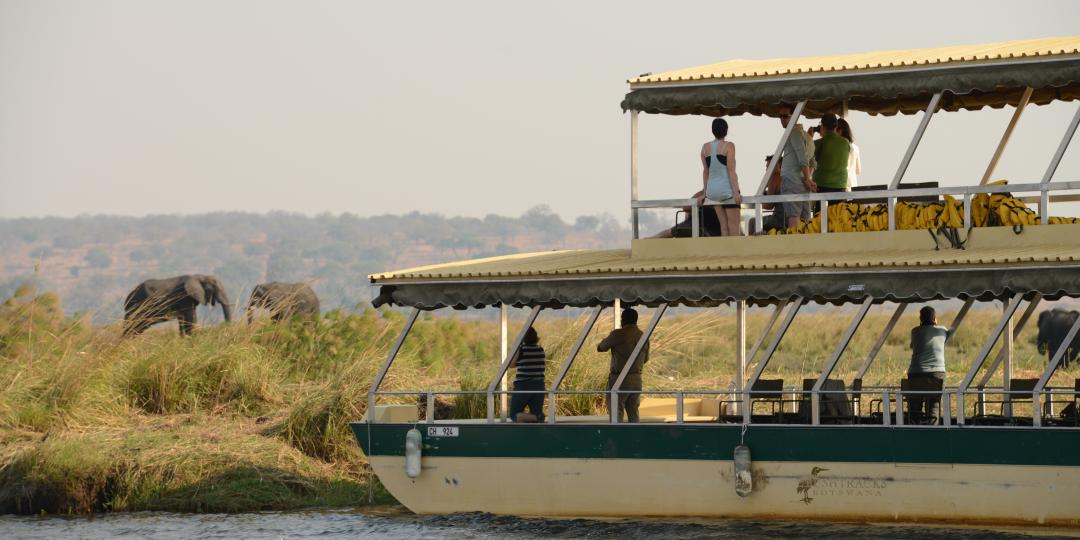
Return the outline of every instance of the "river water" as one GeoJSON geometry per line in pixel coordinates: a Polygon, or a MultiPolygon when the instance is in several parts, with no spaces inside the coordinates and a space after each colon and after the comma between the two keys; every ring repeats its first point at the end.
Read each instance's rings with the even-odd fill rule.
{"type": "Polygon", "coordinates": [[[572,539],[579,538],[629,540],[664,538],[676,538],[693,540],[722,539],[824,538],[831,540],[849,538],[892,540],[899,537],[949,540],[960,539],[1080,537],[1080,531],[1010,528],[992,530],[966,527],[917,527],[909,525],[881,524],[813,523],[782,521],[640,519],[636,520],[564,519],[519,518],[486,514],[459,514],[443,516],[415,516],[396,507],[361,511],[343,510],[304,512],[277,512],[218,515],[155,513],[122,513],[83,517],[46,517],[0,516],[0,539],[116,538],[193,539],[307,539],[425,539],[448,538],[479,539],[572,539]]]}

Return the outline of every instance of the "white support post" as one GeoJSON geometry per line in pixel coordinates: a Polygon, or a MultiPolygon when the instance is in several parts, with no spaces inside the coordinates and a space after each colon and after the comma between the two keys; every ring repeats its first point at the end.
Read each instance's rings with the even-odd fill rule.
{"type": "Polygon", "coordinates": [[[887,207],[888,229],[890,231],[896,230],[896,207],[897,199],[891,196],[887,198],[887,207]]]}
{"type": "Polygon", "coordinates": [[[889,189],[894,190],[898,188],[928,125],[931,118],[936,111],[940,102],[942,96],[942,92],[938,92],[933,95],[911,142],[890,184],[889,189]]]}
{"type": "Polygon", "coordinates": [[[639,196],[639,111],[633,110],[630,114],[631,129],[630,152],[631,155],[630,172],[631,187],[630,185],[633,239],[639,239],[639,214],[638,209],[633,207],[633,203],[637,203],[639,196]]]}
{"type": "MultiPolygon", "coordinates": [[[[1003,336],[1003,343],[999,354],[1004,355],[1002,365],[1002,388],[1007,392],[1011,390],[1010,383],[1012,376],[1013,344],[1014,331],[1013,318],[1009,316],[1003,336]]],[[[1003,413],[1005,417],[1012,417],[1012,394],[1006,393],[1003,398],[1003,413]]],[[[1004,302],[1002,308],[1006,309],[1004,302]]]]}
{"type": "Polygon", "coordinates": [[[1077,129],[1080,124],[1080,107],[1078,107],[1052,159],[1045,172],[1041,182],[1045,184],[1051,181],[1077,129]]]}
{"type": "MultiPolygon", "coordinates": [[[[487,419],[488,423],[494,423],[494,393],[501,383],[505,386],[506,374],[513,354],[504,354],[497,374],[490,382],[487,389],[487,419]]],[[[525,336],[525,334],[535,321],[542,308],[539,306],[534,306],[512,345],[512,350],[516,351],[520,348],[525,336]]],[[[506,394],[504,389],[502,395],[502,401],[503,405],[501,413],[501,418],[505,420],[507,412],[506,403],[506,394]]]]}
{"type": "Polygon", "coordinates": [[[782,311],[786,308],[789,300],[783,300],[775,306],[769,318],[747,356],[747,366],[751,365],[758,351],[765,341],[782,311]]]}
{"type": "Polygon", "coordinates": [[[828,230],[828,207],[829,201],[823,199],[820,203],[820,212],[821,234],[827,234],[828,230]]]}
{"type": "MultiPolygon", "coordinates": [[[[508,307],[504,304],[500,304],[500,362],[508,357],[508,307]]],[[[499,384],[500,396],[500,416],[505,419],[505,415],[508,408],[508,396],[505,392],[507,391],[508,387],[507,375],[504,371],[499,384]]]]}
{"type": "Polygon", "coordinates": [[[774,353],[780,342],[786,333],[800,309],[806,303],[806,299],[802,297],[796,297],[792,303],[791,307],[781,326],[773,337],[761,360],[757,364],[752,375],[746,384],[743,396],[743,404],[744,408],[743,413],[744,423],[749,424],[751,419],[752,405],[752,397],[750,393],[774,353]]]}
{"type": "MultiPolygon", "coordinates": [[[[1024,312],[1016,322],[1012,329],[1012,341],[1017,338],[1036,309],[1039,305],[1042,298],[1042,294],[1036,293],[1029,302],[1024,312]]],[[[988,384],[990,379],[1004,360],[1006,349],[1002,348],[998,353],[994,360],[977,385],[977,388],[981,390],[988,384]]]]}
{"type": "Polygon", "coordinates": [[[812,424],[820,424],[820,393],[825,382],[835,369],[841,357],[848,346],[853,336],[865,318],[872,305],[874,300],[872,296],[867,296],[847,329],[841,338],[828,362],[812,388],[811,395],[811,402],[812,424]]]}
{"type": "Polygon", "coordinates": [[[1034,88],[1026,87],[1021,97],[992,157],[983,175],[979,185],[986,185],[989,181],[995,169],[1024,110],[1029,101],[1034,88]]]}
{"type": "Polygon", "coordinates": [[[890,319],[874,344],[867,357],[856,373],[854,378],[858,379],[862,379],[867,371],[870,367],[905,310],[908,304],[906,303],[899,303],[896,307],[890,319]]]}
{"type": "Polygon", "coordinates": [[[617,329],[621,328],[621,316],[622,310],[621,299],[615,298],[613,304],[613,328],[617,329]]]}
{"type": "Polygon", "coordinates": [[[950,427],[952,424],[952,418],[951,393],[946,389],[942,392],[941,411],[942,419],[944,427],[950,427]]]}
{"type": "MultiPolygon", "coordinates": [[[[974,360],[970,369],[958,387],[957,392],[957,406],[960,411],[964,408],[965,400],[965,394],[968,390],[974,378],[985,362],[987,357],[1004,330],[1008,321],[1016,311],[1022,299],[1022,295],[1014,295],[1010,300],[1005,308],[1003,316],[995,326],[979,354],[974,360]]],[[[963,414],[959,411],[958,416],[963,414]]]]}
{"type": "Polygon", "coordinates": [[[971,220],[972,202],[972,194],[964,194],[963,199],[963,227],[967,229],[972,227],[973,224],[971,220]]]}
{"type": "Polygon", "coordinates": [[[895,395],[895,425],[899,426],[903,426],[905,421],[904,416],[903,405],[903,401],[904,397],[902,391],[898,390],[895,395]]]}
{"type": "Polygon", "coordinates": [[[389,353],[387,358],[369,389],[367,399],[368,397],[367,419],[368,423],[373,423],[376,399],[376,395],[391,366],[401,349],[404,341],[418,317],[421,310],[414,308],[389,353]]]}
{"type": "Polygon", "coordinates": [[[548,411],[547,423],[555,423],[556,413],[556,393],[580,351],[586,339],[593,329],[603,310],[603,306],[595,306],[593,310],[579,335],[577,340],[571,348],[564,361],[560,367],[548,393],[548,411]]]}
{"type": "Polygon", "coordinates": [[[625,379],[652,335],[660,320],[666,311],[668,304],[660,304],[655,310],[651,319],[615,382],[610,389],[609,414],[610,412],[611,423],[619,423],[620,420],[618,410],[618,394],[625,379]]]}
{"type": "MultiPolygon", "coordinates": [[[[735,390],[738,394],[742,392],[747,364],[746,345],[746,310],[747,308],[745,300],[740,300],[736,302],[736,365],[735,390]]],[[[736,406],[736,414],[741,413],[741,400],[736,406]]]]}
{"type": "Polygon", "coordinates": [[[774,158],[770,162],[758,188],[754,194],[763,196],[769,180],[775,170],[787,141],[790,137],[805,107],[806,100],[797,103],[792,112],[792,115],[773,154],[774,158]]]}
{"type": "MultiPolygon", "coordinates": [[[[696,199],[690,207],[691,213],[691,237],[699,237],[699,218],[702,207],[698,205],[696,199]]],[[[708,211],[713,209],[705,207],[708,211]]]]}

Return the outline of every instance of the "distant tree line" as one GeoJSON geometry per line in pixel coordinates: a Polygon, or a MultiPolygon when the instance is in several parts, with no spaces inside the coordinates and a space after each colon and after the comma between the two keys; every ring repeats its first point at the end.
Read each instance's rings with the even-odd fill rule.
{"type": "Polygon", "coordinates": [[[8,297],[23,283],[59,294],[65,313],[88,312],[99,324],[122,318],[121,301],[128,290],[146,278],[192,273],[213,273],[223,281],[233,301],[245,301],[254,285],[266,281],[308,281],[322,300],[323,309],[351,308],[368,303],[373,294],[366,275],[416,265],[539,250],[581,248],[615,248],[628,246],[630,235],[627,224],[607,215],[581,216],[571,225],[545,206],[536,206],[517,218],[491,214],[482,218],[451,217],[415,212],[403,215],[359,216],[351,214],[309,216],[283,212],[262,214],[223,212],[198,215],[158,215],[142,217],[95,216],[0,219],[0,297],[8,297]]]}

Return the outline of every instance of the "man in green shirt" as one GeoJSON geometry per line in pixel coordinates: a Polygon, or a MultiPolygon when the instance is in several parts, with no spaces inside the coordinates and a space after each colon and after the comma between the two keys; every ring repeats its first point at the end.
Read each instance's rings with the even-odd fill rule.
{"type": "Polygon", "coordinates": [[[841,192],[846,191],[848,186],[847,169],[850,150],[850,143],[837,132],[838,118],[832,114],[827,114],[822,117],[820,127],[810,129],[817,132],[822,136],[814,141],[817,166],[813,172],[813,181],[818,185],[818,192],[841,192]]]}

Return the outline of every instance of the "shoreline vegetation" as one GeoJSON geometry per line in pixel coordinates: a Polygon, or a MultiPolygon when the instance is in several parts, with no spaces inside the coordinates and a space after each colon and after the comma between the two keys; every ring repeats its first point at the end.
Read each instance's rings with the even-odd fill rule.
{"type": "MultiPolygon", "coordinates": [[[[314,324],[301,321],[279,324],[263,321],[199,328],[190,339],[177,336],[175,323],[161,325],[136,338],[120,339],[120,324],[98,326],[62,314],[58,296],[23,287],[0,306],[0,514],[79,513],[149,510],[188,512],[234,512],[356,506],[394,502],[375,480],[347,425],[365,415],[367,390],[405,319],[396,310],[331,311],[314,324]]],[[[422,315],[384,384],[386,390],[476,390],[485,386],[497,367],[498,322],[441,313],[422,315]]],[[[653,357],[645,369],[645,389],[727,389],[733,375],[734,320],[728,307],[666,317],[652,340],[653,357]]],[[[792,385],[820,370],[851,319],[850,312],[822,311],[799,315],[766,372],[792,385]]],[[[949,384],[956,384],[1000,313],[993,309],[974,309],[948,348],[949,384]]],[[[563,386],[568,389],[604,389],[608,357],[595,351],[595,342],[611,328],[610,311],[593,332],[563,386]]],[[[909,356],[906,330],[917,323],[910,309],[884,346],[866,382],[895,384],[904,374],[909,356]]],[[[549,358],[549,380],[571,346],[585,317],[546,312],[536,326],[549,358]]],[[[849,381],[890,315],[877,307],[855,336],[835,375],[849,381]]],[[[1036,376],[1046,364],[1034,347],[1035,328],[1028,327],[1015,342],[1013,377],[1036,376]]],[[[595,414],[603,410],[602,397],[579,395],[559,399],[560,414],[595,414]]],[[[483,398],[451,402],[456,417],[483,415],[483,398]]],[[[747,325],[751,341],[765,324],[765,310],[753,309],[747,325]]],[[[1055,383],[1069,384],[1080,372],[1076,366],[1055,376],[1055,383]]]]}

